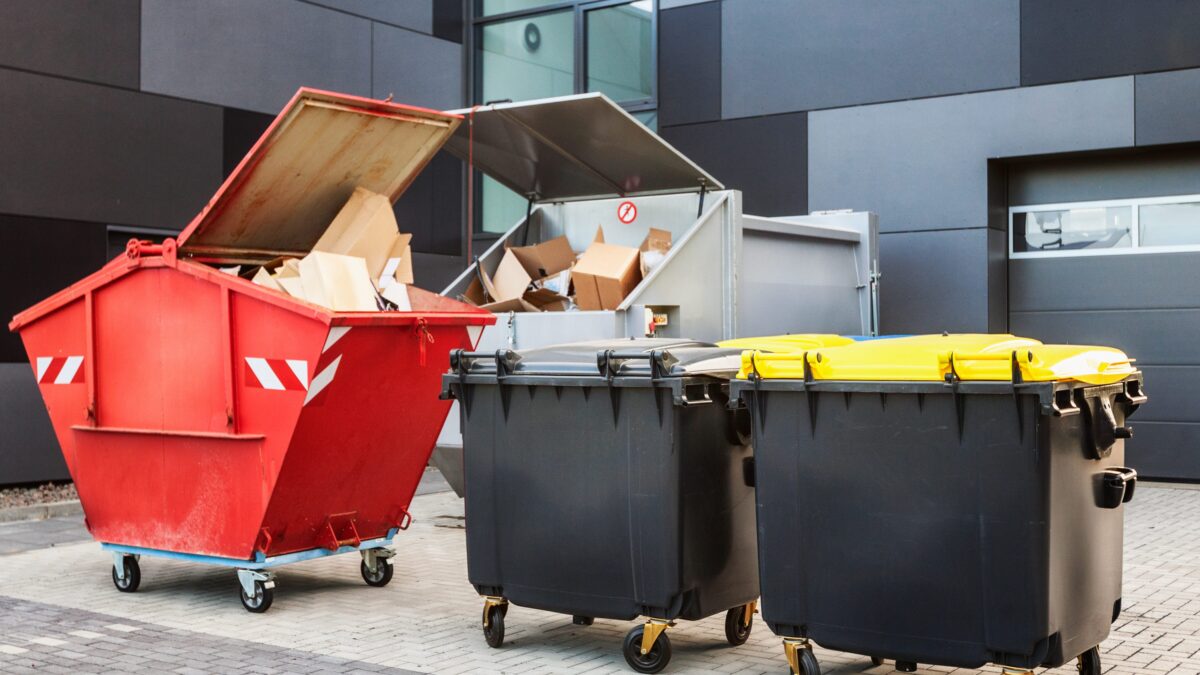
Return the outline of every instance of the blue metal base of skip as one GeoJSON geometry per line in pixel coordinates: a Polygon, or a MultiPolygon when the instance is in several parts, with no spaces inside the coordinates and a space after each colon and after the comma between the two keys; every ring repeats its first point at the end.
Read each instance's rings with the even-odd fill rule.
{"type": "Polygon", "coordinates": [[[385,547],[391,544],[394,537],[398,530],[393,528],[386,537],[362,541],[358,547],[344,546],[336,550],[320,549],[311,549],[267,558],[259,551],[254,560],[247,560],[186,553],[100,542],[104,550],[131,555],[140,555],[173,559],[196,563],[252,570],[258,570],[335,555],[385,547]]]}

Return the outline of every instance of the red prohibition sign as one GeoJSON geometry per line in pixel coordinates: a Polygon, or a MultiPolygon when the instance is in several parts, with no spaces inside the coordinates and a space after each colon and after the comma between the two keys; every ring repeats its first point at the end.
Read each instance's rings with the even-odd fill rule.
{"type": "Polygon", "coordinates": [[[620,222],[624,224],[631,224],[637,217],[637,207],[632,201],[624,201],[617,207],[617,215],[620,222]]]}

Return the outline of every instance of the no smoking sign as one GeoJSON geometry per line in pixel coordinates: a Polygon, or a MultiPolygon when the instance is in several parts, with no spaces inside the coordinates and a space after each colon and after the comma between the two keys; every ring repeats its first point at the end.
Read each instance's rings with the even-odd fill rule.
{"type": "Polygon", "coordinates": [[[637,217],[637,207],[632,201],[625,201],[620,203],[617,209],[617,216],[620,222],[624,224],[629,224],[634,222],[637,217]]]}

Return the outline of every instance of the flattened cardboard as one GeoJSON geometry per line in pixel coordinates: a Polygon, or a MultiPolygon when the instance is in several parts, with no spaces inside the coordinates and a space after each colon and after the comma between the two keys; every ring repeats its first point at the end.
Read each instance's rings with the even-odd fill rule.
{"type": "Polygon", "coordinates": [[[300,261],[300,278],[303,285],[303,291],[308,301],[336,311],[355,311],[372,312],[378,310],[375,289],[367,270],[366,262],[358,257],[321,252],[313,252],[300,261]]]}
{"type": "Polygon", "coordinates": [[[561,236],[535,245],[514,247],[508,249],[522,265],[532,279],[541,279],[558,273],[569,268],[575,261],[576,256],[566,236],[561,236]]]}
{"type": "Polygon", "coordinates": [[[494,313],[519,312],[534,312],[539,311],[536,307],[521,298],[515,298],[513,299],[490,303],[480,306],[494,313]]]}
{"type": "Polygon", "coordinates": [[[396,306],[396,311],[407,312],[412,310],[411,301],[408,292],[408,285],[400,283],[393,283],[380,293],[384,298],[396,306]]]}
{"type": "Polygon", "coordinates": [[[522,299],[527,303],[531,305],[539,311],[566,311],[570,299],[543,287],[526,292],[522,299]]]}
{"type": "Polygon", "coordinates": [[[615,310],[641,280],[639,264],[640,251],[634,248],[593,242],[572,270],[572,280],[575,290],[575,302],[582,311],[615,310]]]}
{"type": "Polygon", "coordinates": [[[251,280],[253,283],[282,292],[286,292],[277,279],[274,279],[269,271],[264,267],[260,267],[251,280]]]}
{"type": "Polygon", "coordinates": [[[469,285],[462,297],[463,300],[477,306],[482,306],[490,302],[494,302],[496,298],[496,291],[489,275],[482,268],[477,266],[475,277],[469,285]]]}
{"type": "Polygon", "coordinates": [[[394,242],[385,262],[384,268],[379,277],[379,287],[382,291],[394,283],[407,284],[413,284],[413,279],[411,245],[412,234],[400,233],[394,242]]]}
{"type": "Polygon", "coordinates": [[[380,277],[396,242],[399,233],[391,202],[386,196],[358,187],[353,193],[313,248],[312,252],[322,252],[363,258],[371,278],[376,279],[380,277]]]}
{"type": "Polygon", "coordinates": [[[495,301],[506,301],[522,297],[533,279],[520,262],[512,249],[507,249],[492,278],[492,282],[495,292],[492,296],[495,301]]]}
{"type": "Polygon", "coordinates": [[[303,284],[299,276],[294,277],[276,277],[275,280],[283,291],[298,299],[308,301],[304,293],[303,284]]]}

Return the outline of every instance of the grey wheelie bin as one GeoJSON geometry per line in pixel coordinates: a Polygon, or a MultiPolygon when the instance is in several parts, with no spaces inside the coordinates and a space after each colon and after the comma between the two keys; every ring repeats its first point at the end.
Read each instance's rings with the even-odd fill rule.
{"type": "Polygon", "coordinates": [[[788,354],[743,353],[743,366],[730,391],[750,408],[756,464],[760,572],[764,620],[783,641],[793,673],[815,675],[820,670],[809,644],[896,661],[898,670],[912,672],[918,663],[971,668],[994,662],[1017,674],[1039,666],[1056,667],[1076,658],[1083,675],[1100,674],[1099,647],[1121,611],[1123,504],[1132,499],[1137,473],[1123,466],[1126,419],[1144,400],[1141,375],[1121,351],[1102,347],[1050,345],[1008,335],[936,335],[879,340],[788,354]]]}
{"type": "Polygon", "coordinates": [[[489,646],[501,646],[509,603],[571,615],[577,625],[590,625],[595,618],[625,620],[648,617],[629,632],[623,648],[627,662],[638,672],[659,672],[672,656],[666,628],[678,620],[697,620],[726,611],[726,638],[735,646],[748,640],[758,592],[754,523],[754,489],[746,482],[748,416],[728,406],[728,382],[739,366],[741,350],[678,339],[640,338],[580,343],[522,351],[454,352],[442,393],[459,401],[464,439],[468,566],[469,580],[484,598],[483,629],[489,646]]]}

